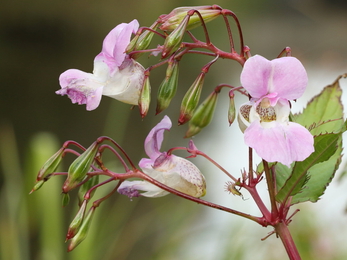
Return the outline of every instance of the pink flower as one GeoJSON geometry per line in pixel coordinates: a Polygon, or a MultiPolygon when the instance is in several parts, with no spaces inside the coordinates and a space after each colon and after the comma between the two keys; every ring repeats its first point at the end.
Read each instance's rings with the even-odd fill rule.
{"type": "Polygon", "coordinates": [[[299,124],[293,122],[289,122],[290,106],[289,100],[294,100],[300,97],[304,93],[308,81],[306,72],[303,66],[299,60],[293,57],[288,57],[278,58],[270,61],[259,55],[255,55],[247,60],[241,74],[241,83],[251,96],[251,100],[241,106],[238,118],[241,130],[244,131],[244,138],[246,145],[254,149],[260,157],[269,162],[279,162],[288,166],[295,161],[302,161],[308,157],[314,150],[313,141],[313,137],[307,129],[299,124]]]}
{"type": "MultiPolygon", "coordinates": [[[[206,184],[205,183],[205,179],[198,168],[191,162],[181,157],[159,151],[164,137],[164,131],[170,129],[172,125],[170,118],[166,115],[162,121],[153,128],[148,135],[145,141],[145,152],[150,157],[141,159],[139,165],[146,174],[158,181],[172,188],[195,197],[200,197],[205,195],[206,184]]],[[[146,181],[124,181],[118,189],[119,193],[132,197],[136,197],[140,195],[148,197],[161,197],[170,193],[146,181]],[[146,192],[140,194],[138,190],[144,191],[146,192]]]]}
{"type": "Polygon", "coordinates": [[[61,74],[59,78],[61,89],[55,92],[61,95],[68,95],[73,103],[86,104],[86,110],[93,110],[99,106],[102,95],[108,96],[117,100],[134,105],[137,105],[144,77],[144,68],[138,63],[128,57],[125,52],[127,47],[130,42],[131,34],[136,32],[139,26],[137,20],[134,20],[128,24],[122,23],[115,27],[104,39],[101,53],[96,56],[94,60],[94,67],[93,74],[84,72],[76,69],[70,69],[61,74]]]}

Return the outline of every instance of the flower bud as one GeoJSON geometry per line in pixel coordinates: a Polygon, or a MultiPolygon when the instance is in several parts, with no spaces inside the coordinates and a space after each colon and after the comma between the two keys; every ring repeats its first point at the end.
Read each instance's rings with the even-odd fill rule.
{"type": "Polygon", "coordinates": [[[232,90],[230,90],[229,93],[230,102],[229,103],[228,117],[229,125],[230,125],[234,122],[236,115],[235,107],[234,94],[232,90]]]}
{"type": "Polygon", "coordinates": [[[45,180],[41,180],[39,181],[35,184],[33,188],[30,192],[29,194],[30,194],[37,190],[41,188],[45,182],[45,180]]]}
{"type": "MultiPolygon", "coordinates": [[[[146,50],[150,44],[154,35],[154,32],[150,30],[144,30],[140,35],[136,35],[130,43],[126,51],[128,54],[131,50],[132,51],[146,50]]],[[[136,59],[140,57],[143,53],[144,52],[139,52],[131,55],[131,58],[136,59]]],[[[156,30],[158,26],[158,22],[154,22],[149,28],[153,30],[156,30]]]]}
{"type": "Polygon", "coordinates": [[[55,172],[61,161],[65,150],[65,147],[62,147],[51,157],[48,159],[39,171],[36,180],[39,181],[41,180],[50,174],[54,172],[55,172]]]}
{"type": "Polygon", "coordinates": [[[214,90],[202,103],[197,109],[189,122],[189,127],[187,132],[186,133],[185,137],[187,138],[192,136],[200,132],[202,128],[206,127],[211,121],[213,116],[217,101],[217,97],[218,93],[217,94],[214,90]]]}
{"type": "Polygon", "coordinates": [[[177,88],[179,71],[178,61],[174,60],[173,61],[169,60],[168,67],[166,71],[166,76],[165,78],[159,87],[157,97],[157,101],[156,114],[158,114],[162,111],[168,107],[173,97],[175,96],[177,88]]]}
{"type": "MultiPolygon", "coordinates": [[[[81,206],[85,199],[84,197],[86,194],[90,189],[91,188],[99,183],[99,175],[96,175],[92,177],[82,185],[81,186],[79,189],[78,193],[79,205],[81,206]]],[[[90,194],[88,199],[92,198],[96,190],[95,188],[90,194]]]]}
{"type": "MultiPolygon", "coordinates": [[[[171,31],[175,29],[179,25],[190,10],[197,10],[201,15],[205,23],[211,21],[220,15],[222,10],[219,6],[213,5],[215,6],[202,6],[182,7],[176,8],[168,14],[160,16],[159,20],[162,24],[159,28],[164,31],[171,31]]],[[[191,17],[187,26],[187,30],[193,29],[201,25],[201,20],[198,14],[194,13],[191,17]]]]}
{"type": "Polygon", "coordinates": [[[205,76],[205,72],[201,72],[189,89],[186,93],[182,101],[180,111],[180,116],[178,122],[180,126],[190,120],[192,116],[195,109],[196,108],[200,98],[201,92],[203,85],[205,76]]]}
{"type": "Polygon", "coordinates": [[[184,17],[184,18],[177,28],[168,35],[164,43],[162,53],[162,58],[166,58],[179,49],[183,40],[183,37],[186,31],[186,28],[190,18],[190,16],[188,15],[184,17]]]}
{"type": "Polygon", "coordinates": [[[125,53],[128,53],[135,50],[135,47],[138,40],[139,40],[140,34],[136,34],[130,42],[127,47],[125,51],[125,53]]]}
{"type": "Polygon", "coordinates": [[[70,197],[68,193],[63,193],[62,204],[63,208],[64,207],[68,205],[70,201],[70,197]]]}
{"type": "Polygon", "coordinates": [[[69,240],[75,236],[79,230],[80,227],[83,221],[84,216],[86,208],[87,202],[87,200],[84,200],[79,209],[75,217],[69,226],[68,231],[66,237],[66,241],[69,240]]]}
{"type": "Polygon", "coordinates": [[[141,91],[139,100],[139,104],[140,114],[143,119],[147,114],[149,109],[151,98],[150,96],[151,92],[151,88],[150,84],[149,77],[150,76],[146,75],[144,81],[141,91]]]}
{"type": "Polygon", "coordinates": [[[94,142],[91,146],[76,159],[73,161],[68,170],[68,176],[63,185],[63,192],[66,193],[77,186],[85,177],[88,172],[89,171],[98,150],[98,142],[94,142]]]}
{"type": "Polygon", "coordinates": [[[95,209],[95,207],[91,207],[87,215],[83,221],[76,235],[72,238],[68,247],[68,252],[72,251],[75,248],[86,238],[88,231],[90,227],[91,222],[94,215],[95,209]]]}

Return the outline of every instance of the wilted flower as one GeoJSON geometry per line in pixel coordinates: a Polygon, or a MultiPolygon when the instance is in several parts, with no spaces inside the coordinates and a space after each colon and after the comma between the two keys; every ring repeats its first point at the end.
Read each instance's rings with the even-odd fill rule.
{"type": "Polygon", "coordinates": [[[290,106],[289,100],[294,100],[300,97],[304,92],[308,81],[306,72],[300,61],[293,57],[288,57],[278,58],[270,61],[259,55],[255,55],[247,60],[241,74],[241,84],[247,90],[251,97],[250,101],[242,105],[239,112],[239,119],[240,127],[244,134],[245,143],[256,151],[258,155],[267,161],[272,162],[279,162],[288,166],[295,161],[301,161],[305,159],[314,151],[313,142],[313,137],[307,129],[299,124],[293,122],[289,122],[290,106]]]}
{"type": "MultiPolygon", "coordinates": [[[[162,121],[151,130],[145,141],[145,149],[146,153],[150,158],[142,158],[139,165],[146,174],[158,181],[170,187],[179,191],[195,197],[200,197],[205,195],[206,184],[205,183],[205,179],[198,168],[191,162],[181,157],[159,151],[163,140],[165,130],[169,130],[172,125],[170,118],[165,116],[162,121]]],[[[170,193],[146,181],[124,181],[118,189],[119,193],[132,197],[136,197],[140,195],[148,197],[161,197],[170,193]],[[143,193],[139,193],[139,191],[146,191],[143,193]]]]}
{"type": "Polygon", "coordinates": [[[96,56],[94,60],[94,67],[93,74],[84,72],[76,69],[70,69],[61,74],[59,78],[61,89],[55,92],[61,95],[68,95],[73,103],[86,104],[86,110],[92,110],[98,107],[100,103],[102,95],[108,96],[129,104],[137,105],[141,87],[143,82],[144,74],[144,69],[140,64],[129,58],[125,51],[130,42],[131,34],[136,32],[139,26],[137,20],[134,20],[128,24],[122,23],[115,27],[104,39],[101,53],[96,56]]]}

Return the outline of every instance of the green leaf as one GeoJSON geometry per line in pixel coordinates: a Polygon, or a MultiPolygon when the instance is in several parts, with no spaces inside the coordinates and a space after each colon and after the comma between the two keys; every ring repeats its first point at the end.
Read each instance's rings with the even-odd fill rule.
{"type": "Polygon", "coordinates": [[[315,165],[309,169],[308,174],[309,178],[303,189],[292,198],[291,204],[294,204],[307,201],[316,202],[322,194],[323,195],[325,190],[330,183],[334,176],[337,169],[341,162],[342,142],[341,135],[337,142],[338,144],[338,148],[335,153],[331,156],[329,160],[315,165]]]}
{"type": "Polygon", "coordinates": [[[347,76],[347,73],[338,77],[335,82],[325,88],[309,102],[307,106],[302,113],[291,116],[291,120],[305,126],[315,137],[315,152],[303,162],[296,162],[294,167],[288,168],[280,164],[275,165],[274,169],[276,173],[276,183],[278,192],[276,198],[278,201],[282,202],[291,196],[293,196],[291,204],[307,201],[317,201],[331,181],[341,160],[342,146],[342,132],[346,131],[346,123],[343,119],[343,108],[341,100],[342,91],[339,84],[340,79],[347,76]]]}
{"type": "Polygon", "coordinates": [[[292,167],[290,168],[280,163],[277,163],[274,167],[273,169],[275,170],[276,182],[277,190],[280,190],[284,185],[287,180],[291,174],[293,169],[292,167]]]}
{"type": "Polygon", "coordinates": [[[325,87],[322,92],[313,98],[312,99],[302,113],[294,115],[292,116],[293,121],[302,125],[309,129],[313,135],[318,135],[322,133],[336,133],[340,132],[342,127],[344,123],[343,118],[343,108],[341,100],[342,91],[339,84],[339,79],[347,75],[343,75],[338,77],[334,83],[325,87]]]}
{"type": "MultiPolygon", "coordinates": [[[[308,181],[307,174],[311,167],[319,163],[326,161],[333,155],[334,155],[337,149],[338,143],[337,143],[341,136],[341,133],[336,134],[326,134],[315,137],[314,144],[315,150],[308,158],[301,162],[296,162],[293,168],[292,173],[283,186],[279,191],[276,196],[276,201],[283,202],[291,196],[295,195],[302,190],[302,188],[308,181]]],[[[326,186],[326,183],[322,184],[326,186]]]]}

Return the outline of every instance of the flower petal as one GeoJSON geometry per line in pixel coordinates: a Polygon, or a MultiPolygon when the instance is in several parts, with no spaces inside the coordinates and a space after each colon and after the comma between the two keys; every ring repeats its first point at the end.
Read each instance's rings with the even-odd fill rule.
{"type": "Polygon", "coordinates": [[[253,98],[260,98],[267,94],[268,94],[268,83],[270,79],[272,72],[272,65],[270,61],[260,55],[256,55],[249,58],[245,63],[243,69],[241,73],[240,80],[242,85],[249,93],[253,98]]]}
{"type": "Polygon", "coordinates": [[[107,64],[110,68],[111,73],[116,67],[119,67],[123,62],[126,56],[125,51],[130,42],[131,34],[136,32],[139,26],[138,20],[134,20],[128,24],[124,23],[118,25],[113,29],[109,33],[105,38],[103,42],[102,52],[95,57],[95,60],[101,60],[107,64]]]}
{"type": "Polygon", "coordinates": [[[64,95],[68,95],[72,102],[72,103],[85,104],[88,111],[93,110],[99,106],[101,100],[103,88],[103,84],[92,74],[88,73],[75,69],[71,69],[64,72],[60,75],[59,81],[62,88],[61,90],[56,91],[56,94],[64,95]]]}
{"type": "Polygon", "coordinates": [[[177,156],[171,155],[169,159],[162,164],[155,170],[170,169],[166,173],[165,177],[170,177],[166,179],[167,185],[177,190],[192,196],[195,197],[201,197],[205,195],[206,191],[206,187],[205,178],[197,167],[191,162],[186,159],[177,156]]]}
{"type": "Polygon", "coordinates": [[[170,187],[179,191],[195,197],[201,197],[205,195],[206,191],[206,186],[205,179],[198,168],[191,162],[181,157],[173,155],[167,155],[166,153],[162,153],[152,164],[148,159],[141,159],[140,166],[145,173],[156,180],[170,187]]]}
{"type": "Polygon", "coordinates": [[[314,150],[313,142],[313,137],[306,128],[296,123],[290,122],[287,124],[282,124],[274,121],[270,123],[272,127],[266,128],[262,127],[259,121],[255,121],[246,129],[244,137],[247,145],[255,150],[260,157],[269,162],[279,162],[289,167],[292,162],[305,160],[314,150]]]}
{"type": "Polygon", "coordinates": [[[306,71],[301,62],[297,59],[293,57],[284,57],[275,59],[270,61],[259,55],[255,55],[247,60],[244,65],[240,78],[242,86],[247,90],[252,97],[258,99],[270,93],[276,93],[276,95],[271,98],[277,98],[275,97],[291,100],[299,98],[304,92],[306,88],[308,80],[306,71]]]}
{"type": "Polygon", "coordinates": [[[138,105],[139,98],[144,78],[144,68],[140,64],[135,61],[131,59],[126,59],[123,63],[120,69],[109,78],[103,90],[103,95],[113,98],[126,103],[134,105],[138,105]]]}
{"type": "Polygon", "coordinates": [[[147,155],[151,158],[153,162],[157,158],[161,155],[160,150],[161,146],[164,136],[164,130],[170,130],[170,129],[172,125],[170,118],[168,116],[164,116],[160,123],[159,123],[152,129],[148,135],[145,140],[145,151],[147,155]]]}
{"type": "MultiPolygon", "coordinates": [[[[93,75],[99,79],[101,81],[106,82],[111,76],[111,72],[109,67],[106,63],[101,60],[94,60],[94,62],[93,75]]],[[[113,74],[115,74],[118,68],[116,67],[114,71],[113,70],[113,74]]]]}
{"type": "Polygon", "coordinates": [[[170,193],[146,181],[123,181],[117,190],[120,194],[125,195],[127,195],[129,198],[141,196],[150,197],[160,197],[168,194],[170,193]],[[144,193],[140,193],[139,191],[145,191],[144,193]]]}
{"type": "MultiPolygon", "coordinates": [[[[246,129],[250,124],[250,111],[255,109],[253,108],[254,102],[248,101],[240,106],[238,113],[238,122],[240,130],[244,133],[244,132],[246,129]]],[[[252,116],[257,114],[253,112],[252,116]]],[[[259,116],[257,116],[257,121],[259,118],[259,116]]],[[[252,120],[253,122],[253,117],[252,120]]]]}
{"type": "Polygon", "coordinates": [[[308,79],[306,71],[304,67],[300,61],[294,57],[282,57],[271,61],[273,67],[272,80],[270,83],[269,93],[276,92],[279,97],[290,100],[293,100],[301,97],[305,90],[308,82],[308,79]]]}
{"type": "MultiPolygon", "coordinates": [[[[164,152],[161,153],[160,150],[164,135],[164,130],[169,130],[172,125],[170,118],[166,115],[149,133],[145,141],[145,151],[150,158],[143,158],[139,163],[139,165],[145,174],[146,174],[157,181],[167,186],[192,196],[197,197],[205,196],[206,186],[205,179],[198,168],[191,162],[183,158],[164,152]]],[[[145,181],[140,182],[136,182],[136,185],[130,185],[127,181],[126,184],[121,184],[119,192],[125,195],[132,196],[137,195],[136,190],[141,190],[147,192],[140,194],[144,196],[155,197],[167,195],[169,193],[145,181]]],[[[195,149],[196,148],[193,144],[189,146],[195,149]]]]}
{"type": "Polygon", "coordinates": [[[125,26],[119,34],[118,38],[117,39],[116,45],[113,51],[113,56],[116,60],[120,59],[119,60],[123,59],[124,61],[125,54],[126,56],[125,51],[130,42],[130,40],[132,33],[136,33],[139,27],[139,24],[137,20],[135,19],[125,26]]]}

